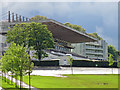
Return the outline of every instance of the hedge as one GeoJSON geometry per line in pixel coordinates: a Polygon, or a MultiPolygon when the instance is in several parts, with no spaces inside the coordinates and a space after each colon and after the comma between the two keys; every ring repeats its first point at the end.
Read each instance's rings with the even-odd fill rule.
{"type": "Polygon", "coordinates": [[[49,60],[45,61],[32,61],[34,64],[34,66],[59,66],[59,60],[49,60]]]}
{"type": "MultiPolygon", "coordinates": [[[[117,67],[117,63],[115,61],[114,64],[111,66],[109,66],[109,62],[107,61],[95,61],[81,60],[73,60],[73,62],[72,66],[75,67],[117,67]]],[[[41,62],[37,61],[32,61],[34,64],[34,66],[59,66],[59,60],[47,60],[45,61],[39,61],[41,62]]]]}
{"type": "Polygon", "coordinates": [[[117,63],[115,61],[114,64],[111,66],[109,66],[109,62],[107,61],[94,61],[80,60],[73,60],[73,62],[72,66],[75,67],[117,67],[117,63]]]}

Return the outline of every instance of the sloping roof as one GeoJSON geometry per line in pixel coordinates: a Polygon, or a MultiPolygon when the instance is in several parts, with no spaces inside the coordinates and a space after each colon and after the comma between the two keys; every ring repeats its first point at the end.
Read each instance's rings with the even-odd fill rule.
{"type": "MultiPolygon", "coordinates": [[[[93,42],[98,40],[90,36],[85,34],[85,33],[80,32],[67,26],[66,26],[63,24],[54,20],[50,19],[47,20],[39,20],[35,21],[21,22],[9,22],[11,23],[6,22],[4,22],[8,24],[6,25],[12,25],[10,24],[14,25],[12,24],[25,23],[36,22],[44,24],[46,24],[48,28],[48,30],[50,30],[53,35],[53,37],[58,39],[66,41],[71,43],[75,43],[88,42],[93,42]]],[[[8,33],[4,31],[2,32],[0,33],[3,34],[8,33]]]]}

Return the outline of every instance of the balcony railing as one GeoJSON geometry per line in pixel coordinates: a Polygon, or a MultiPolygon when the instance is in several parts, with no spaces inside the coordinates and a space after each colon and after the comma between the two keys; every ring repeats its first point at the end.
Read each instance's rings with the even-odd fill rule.
{"type": "Polygon", "coordinates": [[[101,46],[100,43],[96,42],[87,42],[84,44],[89,45],[100,46],[101,46]]]}
{"type": "Polygon", "coordinates": [[[103,49],[101,48],[90,47],[86,47],[86,49],[98,50],[102,50],[103,52],[103,49]]]}
{"type": "Polygon", "coordinates": [[[88,56],[89,58],[94,59],[105,59],[103,57],[99,57],[95,56],[97,57],[93,56],[88,56]]]}
{"type": "Polygon", "coordinates": [[[103,55],[103,53],[101,52],[88,52],[87,50],[86,54],[91,54],[95,55],[93,54],[98,55],[103,55]]]}

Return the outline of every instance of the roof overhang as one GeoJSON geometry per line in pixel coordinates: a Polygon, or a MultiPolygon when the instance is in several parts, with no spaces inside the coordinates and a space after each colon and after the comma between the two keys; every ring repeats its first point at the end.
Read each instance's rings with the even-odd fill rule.
{"type": "Polygon", "coordinates": [[[88,42],[93,42],[98,40],[92,37],[87,35],[88,34],[82,33],[80,32],[67,26],[65,26],[65,25],[60,23],[53,20],[50,20],[50,22],[43,22],[43,24],[46,24],[48,28],[48,30],[50,30],[53,35],[53,37],[61,40],[67,41],[71,43],[75,43],[88,42]]]}
{"type": "MultiPolygon", "coordinates": [[[[50,30],[53,35],[53,37],[58,39],[66,41],[71,43],[75,43],[88,42],[93,42],[98,40],[84,33],[82,33],[76,30],[64,25],[64,24],[58,22],[54,20],[49,19],[47,20],[40,20],[36,21],[22,22],[12,22],[8,24],[12,24],[25,23],[36,22],[44,24],[46,24],[48,28],[48,30],[50,30]]],[[[4,34],[5,34],[5,32],[1,33],[4,34]]]]}

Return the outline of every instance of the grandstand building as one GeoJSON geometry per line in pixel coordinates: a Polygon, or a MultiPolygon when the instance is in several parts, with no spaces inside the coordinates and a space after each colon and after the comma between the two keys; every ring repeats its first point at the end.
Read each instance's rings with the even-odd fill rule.
{"type": "MultiPolygon", "coordinates": [[[[75,48],[70,44],[77,43],[90,42],[94,42],[98,40],[84,33],[77,31],[76,30],[64,25],[64,24],[61,23],[57,21],[50,19],[45,20],[29,21],[26,17],[26,20],[23,16],[23,20],[21,16],[20,15],[19,20],[16,14],[16,19],[14,19],[14,13],[12,14],[12,18],[10,18],[10,11],[8,14],[8,20],[6,21],[1,21],[0,24],[0,40],[1,38],[0,43],[0,53],[2,53],[6,50],[8,46],[7,43],[5,43],[6,38],[5,34],[7,34],[8,28],[8,27],[12,27],[16,25],[15,24],[25,23],[29,23],[34,22],[41,23],[47,25],[48,30],[50,30],[53,35],[54,40],[55,44],[55,49],[50,49],[45,51],[49,54],[49,57],[48,57],[43,60],[61,59],[58,57],[63,56],[67,54],[72,54],[74,60],[75,59],[82,59],[87,57],[83,55],[84,56],[71,52],[72,51],[70,50],[75,48]]],[[[30,51],[32,57],[34,51],[30,51]]],[[[33,57],[32,59],[34,59],[33,57]]]]}
{"type": "Polygon", "coordinates": [[[108,60],[108,47],[107,49],[108,46],[106,42],[104,41],[106,40],[100,40],[96,42],[90,42],[82,43],[72,44],[73,47],[76,47],[71,51],[73,52],[83,56],[85,56],[91,59],[102,60],[108,60]]]}

